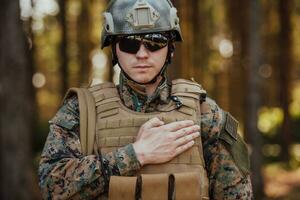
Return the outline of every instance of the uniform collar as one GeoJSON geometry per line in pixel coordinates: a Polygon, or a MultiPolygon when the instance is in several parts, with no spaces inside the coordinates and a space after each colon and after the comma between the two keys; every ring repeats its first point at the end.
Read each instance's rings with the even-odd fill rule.
{"type": "Polygon", "coordinates": [[[152,96],[148,97],[146,93],[145,87],[146,86],[135,83],[134,82],[127,79],[125,75],[121,72],[120,77],[120,83],[118,87],[121,98],[123,102],[127,107],[137,111],[146,112],[148,111],[146,110],[151,110],[159,104],[161,105],[163,104],[167,104],[169,101],[170,92],[170,88],[171,88],[168,82],[167,76],[164,76],[162,80],[152,96]]]}

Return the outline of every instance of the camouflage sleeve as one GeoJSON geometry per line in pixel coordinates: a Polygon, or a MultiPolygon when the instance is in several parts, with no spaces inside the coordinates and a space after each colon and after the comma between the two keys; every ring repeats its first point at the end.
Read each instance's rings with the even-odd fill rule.
{"type": "MultiPolygon", "coordinates": [[[[224,131],[226,125],[228,125],[227,114],[221,109],[218,106],[213,100],[207,98],[207,101],[201,106],[202,110],[201,119],[202,125],[201,125],[204,155],[209,181],[209,189],[210,199],[253,199],[252,187],[249,173],[248,158],[248,154],[245,143],[242,140],[240,136],[231,134],[235,131],[234,126],[231,131],[224,131]]],[[[228,127],[227,130],[231,130],[228,127]]]]}
{"type": "Polygon", "coordinates": [[[92,199],[107,191],[110,176],[115,175],[119,175],[123,176],[136,174],[134,173],[141,168],[131,144],[112,152],[99,157],[95,155],[83,156],[81,151],[81,147],[79,139],[79,120],[78,101],[76,97],[73,97],[68,99],[50,122],[50,131],[42,153],[38,172],[39,178],[39,183],[42,193],[44,199],[92,199]]]}

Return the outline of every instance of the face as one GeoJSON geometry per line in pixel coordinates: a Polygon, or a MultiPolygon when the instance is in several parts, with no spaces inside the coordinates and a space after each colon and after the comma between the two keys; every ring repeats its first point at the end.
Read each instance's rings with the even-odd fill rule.
{"type": "Polygon", "coordinates": [[[142,43],[137,53],[133,54],[124,52],[120,50],[118,42],[116,46],[116,51],[119,62],[126,74],[135,81],[139,83],[146,83],[152,80],[161,70],[165,63],[168,52],[168,46],[153,52],[149,51],[142,43]]]}

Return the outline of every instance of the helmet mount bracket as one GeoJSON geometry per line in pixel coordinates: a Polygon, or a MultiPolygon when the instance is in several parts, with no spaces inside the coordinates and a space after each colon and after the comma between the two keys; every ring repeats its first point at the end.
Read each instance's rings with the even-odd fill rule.
{"type": "Polygon", "coordinates": [[[132,9],[127,13],[126,17],[126,21],[127,21],[136,29],[150,28],[154,27],[156,22],[160,17],[160,16],[159,12],[152,7],[147,1],[143,0],[138,0],[134,5],[132,9]]]}

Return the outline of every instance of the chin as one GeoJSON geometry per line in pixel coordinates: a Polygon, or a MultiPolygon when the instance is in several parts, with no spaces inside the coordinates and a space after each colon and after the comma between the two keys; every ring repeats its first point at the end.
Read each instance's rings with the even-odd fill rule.
{"type": "Polygon", "coordinates": [[[153,79],[133,79],[137,82],[143,84],[145,84],[151,81],[153,79]]]}
{"type": "Polygon", "coordinates": [[[142,75],[139,75],[141,76],[137,76],[139,77],[133,80],[136,81],[136,82],[144,84],[149,82],[153,80],[152,79],[155,77],[150,78],[148,77],[142,77],[142,75]]]}

